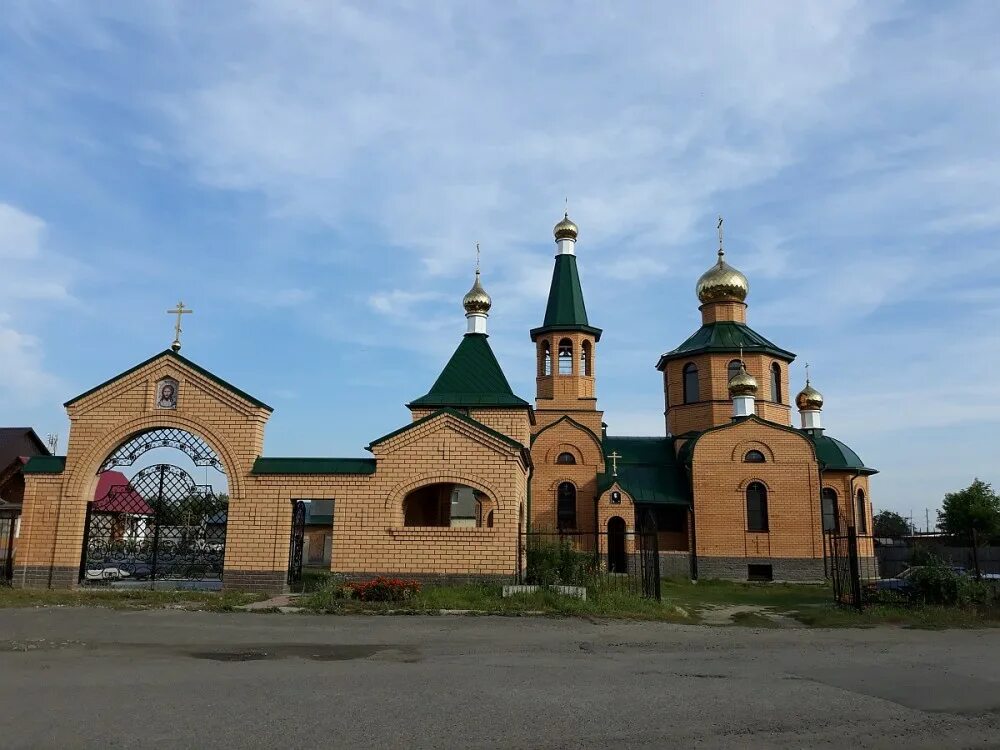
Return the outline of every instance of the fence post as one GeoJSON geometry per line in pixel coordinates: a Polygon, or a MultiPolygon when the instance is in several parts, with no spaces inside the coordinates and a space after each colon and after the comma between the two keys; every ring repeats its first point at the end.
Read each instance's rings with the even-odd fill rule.
{"type": "Polygon", "coordinates": [[[658,543],[658,531],[654,530],[652,534],[653,558],[654,562],[655,600],[661,602],[661,586],[660,561],[658,543]]]}
{"type": "Polygon", "coordinates": [[[972,550],[973,562],[976,580],[981,580],[981,573],[978,554],[978,537],[976,528],[972,528],[971,532],[972,550]]]}
{"type": "Polygon", "coordinates": [[[515,577],[515,583],[519,585],[523,583],[522,576],[522,538],[526,543],[526,537],[522,537],[522,531],[519,527],[518,531],[516,545],[517,543],[517,565],[515,577]]]}
{"type": "Polygon", "coordinates": [[[851,589],[853,602],[858,611],[862,610],[862,600],[859,561],[856,529],[852,524],[848,528],[848,539],[849,567],[851,579],[851,589]]]}

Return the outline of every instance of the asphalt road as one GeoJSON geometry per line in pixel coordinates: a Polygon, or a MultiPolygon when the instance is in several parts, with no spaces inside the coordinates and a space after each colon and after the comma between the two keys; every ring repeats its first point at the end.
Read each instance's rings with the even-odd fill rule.
{"type": "Polygon", "coordinates": [[[1000,747],[1000,631],[778,630],[531,618],[455,617],[329,617],[52,608],[0,611],[0,748],[163,747],[197,748],[410,747],[620,747],[860,747],[927,748],[1000,747]]]}

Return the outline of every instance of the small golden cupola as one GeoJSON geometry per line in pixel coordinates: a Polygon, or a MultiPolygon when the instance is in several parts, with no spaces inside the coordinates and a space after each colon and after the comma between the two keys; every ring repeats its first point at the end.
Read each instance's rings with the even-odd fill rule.
{"type": "Polygon", "coordinates": [[[733,417],[736,418],[749,416],[755,414],[755,397],[758,390],[758,384],[755,378],[746,370],[741,357],[740,370],[728,381],[728,390],[733,402],[733,417]]]}
{"type": "Polygon", "coordinates": [[[725,262],[725,253],[723,245],[722,219],[720,216],[718,224],[719,240],[718,261],[699,278],[696,287],[696,293],[701,303],[724,302],[745,302],[749,291],[749,284],[745,275],[725,262]]]}
{"type": "Polygon", "coordinates": [[[478,260],[479,248],[477,243],[477,264],[474,283],[472,287],[464,296],[462,301],[468,323],[467,334],[487,334],[486,321],[492,305],[492,299],[481,284],[478,260]]]}
{"type": "Polygon", "coordinates": [[[800,413],[802,429],[822,429],[820,413],[824,404],[823,395],[811,385],[808,373],[808,364],[807,368],[806,385],[797,395],[795,401],[800,413]]]}
{"type": "Polygon", "coordinates": [[[563,240],[571,240],[575,242],[578,237],[578,227],[568,216],[568,211],[564,213],[564,218],[557,223],[554,227],[553,233],[556,241],[563,240]]]}

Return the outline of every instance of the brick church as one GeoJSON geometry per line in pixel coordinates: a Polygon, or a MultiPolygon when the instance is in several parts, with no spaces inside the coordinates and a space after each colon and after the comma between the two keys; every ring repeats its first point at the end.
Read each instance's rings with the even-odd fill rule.
{"type": "Polygon", "coordinates": [[[369,443],[365,458],[275,457],[264,455],[263,438],[271,407],[180,354],[180,312],[173,346],[65,403],[71,426],[66,455],[33,457],[23,468],[26,489],[13,584],[30,588],[198,579],[234,590],[281,591],[302,548],[293,544],[303,505],[313,504],[319,558],[334,572],[350,575],[389,574],[431,577],[511,577],[522,562],[523,534],[530,529],[606,533],[608,542],[655,523],[663,575],[764,580],[821,580],[824,575],[824,530],[871,527],[870,470],[848,446],[826,434],[821,423],[822,395],[807,382],[794,400],[801,424],[793,427],[788,367],[795,357],[746,325],[748,280],[726,262],[720,240],[718,260],[696,283],[703,325],[655,363],[663,378],[666,423],[663,437],[608,436],[597,398],[598,347],[603,332],[588,319],[577,263],[578,227],[566,216],[554,228],[557,253],[542,325],[529,331],[537,354],[535,405],[515,395],[487,339],[487,321],[492,302],[477,276],[463,303],[468,329],[431,389],[408,403],[411,421],[369,443]],[[198,476],[211,470],[225,479],[225,497],[198,476]],[[149,463],[166,449],[178,454],[175,463],[149,463]]]}

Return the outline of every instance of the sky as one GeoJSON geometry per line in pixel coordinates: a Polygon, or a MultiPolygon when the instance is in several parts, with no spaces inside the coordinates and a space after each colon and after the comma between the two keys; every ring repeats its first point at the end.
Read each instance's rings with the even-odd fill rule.
{"type": "Polygon", "coordinates": [[[750,278],[748,324],[798,357],[791,372],[794,391],[804,383],[804,361],[826,399],[824,426],[882,472],[872,480],[872,504],[916,516],[977,476],[1000,484],[1000,398],[1000,44],[1000,5],[993,2],[508,2],[80,2],[5,1],[0,26],[0,422],[68,436],[64,401],[168,347],[174,335],[168,309],[181,299],[196,312],[184,319],[183,354],[274,407],[264,443],[267,455],[364,455],[367,442],[409,421],[403,404],[427,391],[466,330],[460,300],[471,284],[476,241],[482,246],[483,283],[494,299],[489,339],[516,393],[534,397],[534,351],[527,330],[541,324],[555,250],[551,232],[566,203],[580,230],[577,252],[590,321],[605,330],[596,353],[599,403],[612,434],[663,435],[662,384],[654,363],[701,325],[693,285],[715,259],[717,215],[725,216],[727,259],[750,278]]]}

